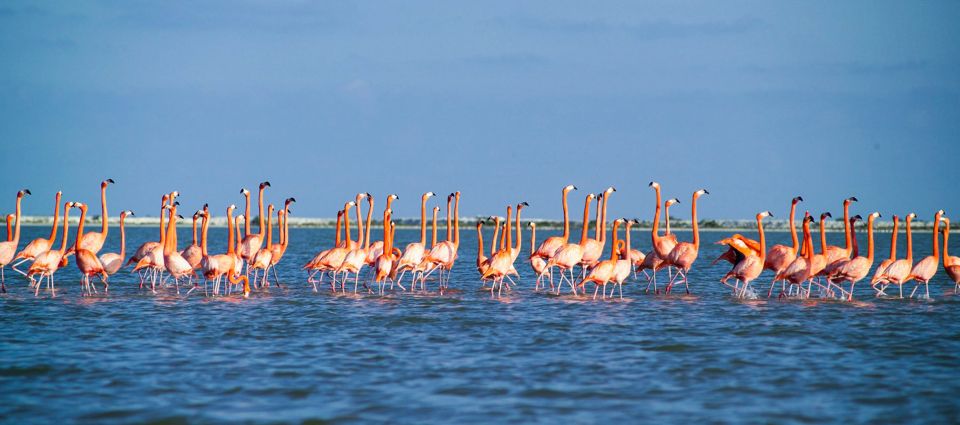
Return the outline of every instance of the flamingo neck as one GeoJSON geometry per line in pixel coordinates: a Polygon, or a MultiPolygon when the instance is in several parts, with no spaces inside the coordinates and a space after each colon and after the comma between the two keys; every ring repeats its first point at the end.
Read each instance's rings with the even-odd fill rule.
{"type": "Polygon", "coordinates": [[[562,205],[564,221],[564,228],[562,236],[565,244],[569,239],[570,230],[569,221],[568,198],[568,191],[564,189],[562,196],[562,205]]]}
{"type": "Polygon", "coordinates": [[[348,250],[352,242],[352,237],[350,234],[350,219],[349,215],[350,207],[349,203],[345,204],[344,211],[344,224],[345,230],[344,234],[347,241],[346,245],[348,250]]]}
{"type": "Polygon", "coordinates": [[[16,204],[15,216],[16,222],[12,241],[13,241],[15,246],[18,244],[20,236],[21,224],[21,206],[22,196],[18,196],[16,204]]]}
{"type": "Polygon", "coordinates": [[[85,219],[86,217],[87,207],[81,208],[81,213],[78,225],[77,234],[74,246],[74,251],[79,252],[81,248],[80,249],[80,244],[83,233],[85,219]]]}
{"type": "Polygon", "coordinates": [[[421,237],[420,242],[421,246],[425,246],[426,242],[426,202],[427,198],[423,197],[421,201],[421,229],[420,233],[421,237]]]}
{"type": "Polygon", "coordinates": [[[479,266],[481,262],[481,259],[484,255],[484,247],[482,231],[482,223],[478,223],[477,228],[478,245],[477,264],[479,266]]]}
{"type": "Polygon", "coordinates": [[[655,187],[656,201],[655,212],[654,219],[652,227],[651,234],[652,243],[656,246],[661,238],[658,233],[659,229],[659,222],[661,210],[661,195],[659,186],[655,187]]]}
{"type": "Polygon", "coordinates": [[[268,213],[266,219],[266,247],[268,250],[272,248],[272,227],[271,223],[272,209],[268,209],[268,213]]]}
{"type": "Polygon", "coordinates": [[[446,241],[452,242],[452,223],[451,210],[452,198],[448,197],[446,215],[446,241]]]}
{"type": "Polygon", "coordinates": [[[459,217],[459,207],[460,195],[458,191],[455,196],[454,213],[454,245],[458,248],[460,240],[459,217]]]}
{"type": "Polygon", "coordinates": [[[534,226],[532,227],[531,228],[531,245],[530,254],[532,255],[535,253],[536,247],[535,248],[536,240],[536,227],[534,226]]]}
{"type": "Polygon", "coordinates": [[[53,222],[52,227],[50,233],[49,239],[51,246],[54,241],[56,237],[58,223],[59,213],[59,207],[61,196],[59,192],[55,197],[55,212],[53,218],[53,222]]]}
{"type": "Polygon", "coordinates": [[[619,259],[618,241],[618,227],[619,221],[614,221],[612,231],[611,259],[615,262],[619,259]]]}
{"type": "Polygon", "coordinates": [[[522,238],[521,215],[521,210],[522,208],[519,204],[517,208],[516,225],[516,238],[514,249],[515,247],[516,253],[520,251],[522,244],[522,238]]]}
{"type": "Polygon", "coordinates": [[[167,228],[167,236],[164,247],[164,256],[168,256],[172,254],[176,249],[177,244],[176,225],[176,219],[177,209],[175,204],[174,206],[170,211],[170,216],[167,228]]]}
{"type": "Polygon", "coordinates": [[[867,231],[868,235],[868,253],[867,258],[871,265],[874,260],[874,232],[873,228],[874,224],[874,218],[871,214],[871,216],[868,220],[868,227],[867,231]]]}
{"type": "MultiPolygon", "coordinates": [[[[121,249],[119,255],[121,259],[125,257],[125,216],[123,213],[121,216],[119,225],[120,225],[121,245],[121,249]]],[[[204,234],[204,244],[206,238],[204,234]]]]}
{"type": "MultiPolygon", "coordinates": [[[[938,263],[940,258],[939,247],[939,230],[940,220],[941,214],[940,216],[939,211],[935,216],[935,220],[933,234],[933,255],[938,263]]],[[[19,226],[19,219],[18,224],[19,226]]]]}
{"type": "Polygon", "coordinates": [[[500,226],[500,222],[499,217],[495,221],[495,231],[493,237],[491,241],[491,254],[495,253],[498,249],[498,243],[501,243],[501,249],[503,243],[499,242],[500,226]]]}
{"type": "MultiPolygon", "coordinates": [[[[208,257],[208,251],[207,238],[209,222],[209,215],[204,215],[203,220],[201,235],[202,239],[200,243],[201,251],[203,257],[208,257]]],[[[123,215],[121,218],[121,243],[123,243],[123,215]]]]}
{"type": "MultiPolygon", "coordinates": [[[[368,210],[367,214],[365,231],[364,242],[364,249],[369,249],[371,227],[372,219],[372,212],[374,208],[374,201],[371,195],[368,199],[368,210]]],[[[285,227],[287,219],[285,215],[284,220],[285,227]]],[[[284,237],[286,238],[286,229],[284,237]]]]}
{"type": "Polygon", "coordinates": [[[893,222],[893,228],[892,232],[891,239],[890,253],[889,260],[893,261],[896,260],[897,244],[898,233],[899,221],[897,217],[894,217],[893,222]]]}
{"type": "Polygon", "coordinates": [[[342,211],[338,211],[336,229],[335,242],[334,247],[338,247],[342,240],[341,234],[342,224],[342,211]]]}
{"type": "Polygon", "coordinates": [[[358,231],[357,236],[358,236],[357,241],[357,245],[359,246],[363,243],[364,239],[364,230],[363,226],[361,206],[360,202],[357,202],[355,207],[356,209],[356,215],[358,231]]]}
{"type": "Polygon", "coordinates": [[[844,204],[844,210],[845,236],[845,249],[848,255],[851,251],[852,247],[852,236],[850,219],[849,214],[849,210],[850,202],[846,201],[844,204]]]}
{"type": "Polygon", "coordinates": [[[197,239],[197,221],[199,217],[194,216],[192,223],[192,245],[196,245],[198,244],[197,239]]]}
{"type": "Polygon", "coordinates": [[[506,226],[505,233],[505,245],[508,250],[511,246],[512,240],[511,234],[512,230],[511,223],[512,210],[509,205],[507,208],[507,218],[505,226],[506,226]]]}
{"type": "Polygon", "coordinates": [[[603,200],[598,199],[596,206],[595,216],[594,223],[594,240],[599,242],[601,239],[601,216],[602,204],[604,204],[606,200],[605,193],[603,200]]]}
{"type": "Polygon", "coordinates": [[[250,196],[248,191],[245,195],[245,209],[244,216],[245,218],[244,223],[244,227],[245,235],[250,235],[250,227],[251,227],[249,219],[250,215],[250,196]]]}
{"type": "Polygon", "coordinates": [[[234,248],[234,230],[235,232],[234,218],[231,210],[228,209],[227,214],[227,234],[228,242],[227,253],[232,256],[235,253],[234,248]]]}
{"type": "MultiPolygon", "coordinates": [[[[263,197],[265,186],[261,186],[259,190],[258,197],[258,233],[263,236],[265,223],[264,210],[264,202],[263,197]]],[[[247,220],[249,223],[249,216],[247,220]]]]}
{"type": "Polygon", "coordinates": [[[591,198],[588,196],[586,199],[585,203],[581,236],[580,245],[585,245],[588,238],[589,226],[589,213],[591,202],[591,198]]]}
{"type": "Polygon", "coordinates": [[[68,236],[69,224],[68,226],[69,208],[64,204],[63,228],[63,232],[61,244],[59,252],[60,252],[61,256],[65,253],[68,242],[68,236]]]}
{"type": "Polygon", "coordinates": [[[796,212],[797,202],[793,202],[791,208],[789,216],[789,226],[791,234],[792,242],[793,249],[795,253],[799,251],[799,244],[798,237],[795,225],[795,218],[796,212]]]}
{"type": "Polygon", "coordinates": [[[825,232],[825,219],[821,218],[819,226],[820,234],[821,250],[821,254],[824,255],[826,254],[826,245],[827,247],[825,232]]]}
{"type": "Polygon", "coordinates": [[[913,256],[912,249],[912,238],[911,227],[912,217],[908,216],[906,220],[906,227],[907,249],[907,255],[906,259],[912,263],[913,256]]]}
{"type": "Polygon", "coordinates": [[[101,230],[104,240],[105,240],[108,234],[108,228],[109,230],[108,221],[108,213],[106,193],[106,185],[103,185],[101,189],[101,208],[102,212],[101,221],[101,230]]]}
{"type": "Polygon", "coordinates": [[[438,210],[434,208],[433,212],[432,231],[432,236],[431,247],[436,246],[437,242],[437,226],[438,210]]]}
{"type": "Polygon", "coordinates": [[[766,250],[765,235],[762,224],[762,218],[758,216],[757,220],[758,234],[759,232],[760,249],[759,258],[764,261],[766,254],[766,250]]]}
{"type": "MultiPolygon", "coordinates": [[[[695,248],[699,249],[700,242],[697,209],[698,196],[694,195],[692,198],[692,220],[693,240],[693,244],[695,248]]],[[[796,236],[794,232],[794,239],[796,236]]]]}

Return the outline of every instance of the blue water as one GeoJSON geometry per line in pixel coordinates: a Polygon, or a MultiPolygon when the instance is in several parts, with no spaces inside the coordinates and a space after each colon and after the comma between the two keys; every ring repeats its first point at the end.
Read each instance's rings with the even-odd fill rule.
{"type": "MultiPolygon", "coordinates": [[[[534,293],[529,265],[518,260],[517,268],[524,277],[518,289],[497,299],[480,290],[475,268],[475,230],[463,230],[460,256],[447,294],[390,292],[387,296],[314,293],[298,267],[331,241],[331,230],[291,229],[292,244],[279,269],[284,288],[256,293],[249,299],[176,295],[170,287],[156,295],[138,291],[135,277],[125,272],[113,277],[109,295],[80,298],[76,266],[58,272],[58,297],[34,297],[23,279],[7,270],[9,293],[0,297],[0,421],[7,423],[271,423],[330,422],[463,423],[474,422],[547,423],[637,421],[660,423],[960,423],[960,301],[941,269],[931,285],[931,301],[875,299],[868,285],[862,284],[853,303],[830,301],[735,300],[717,280],[730,266],[708,264],[721,250],[711,243],[730,232],[704,233],[701,257],[690,274],[693,295],[648,296],[635,281],[624,287],[626,300],[604,302],[534,293]]],[[[129,229],[128,250],[158,233],[155,228],[129,229]]],[[[930,253],[930,234],[916,236],[915,259],[930,253]]],[[[211,229],[212,251],[224,250],[224,229],[211,229]]],[[[887,255],[889,234],[879,234],[877,260],[887,255]]],[[[417,231],[398,230],[398,245],[419,237],[417,231]]],[[[649,249],[649,235],[636,233],[634,246],[649,249]]],[[[47,232],[48,228],[25,228],[25,241],[47,232]]],[[[771,243],[788,243],[788,233],[772,233],[771,243]]],[[[113,231],[105,251],[115,251],[119,234],[113,231]]],[[[842,234],[830,234],[831,243],[841,244],[842,234]]],[[[190,235],[182,228],[181,248],[190,235]]]]}

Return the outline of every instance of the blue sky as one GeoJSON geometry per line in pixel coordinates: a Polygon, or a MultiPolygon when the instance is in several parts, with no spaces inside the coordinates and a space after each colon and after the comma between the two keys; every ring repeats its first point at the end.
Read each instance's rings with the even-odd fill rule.
{"type": "Polygon", "coordinates": [[[295,195],[297,216],[330,216],[357,191],[370,191],[381,205],[387,192],[400,193],[396,216],[417,215],[419,193],[463,191],[463,215],[500,213],[506,204],[526,200],[530,217],[559,217],[559,189],[567,183],[579,185],[574,210],[582,209],[582,195],[614,184],[619,190],[610,203],[611,215],[652,216],[650,180],[661,181],[666,195],[688,201],[692,191],[705,186],[712,194],[700,202],[703,218],[742,218],[768,208],[782,217],[792,196],[804,195],[806,209],[838,212],[842,197],[859,196],[858,210],[929,216],[938,208],[957,212],[960,202],[951,189],[960,176],[954,163],[960,148],[960,3],[871,1],[643,2],[402,2],[212,1],[190,2],[11,2],[0,4],[0,137],[4,147],[0,192],[11,195],[2,210],[12,209],[14,191],[28,186],[36,195],[25,204],[27,214],[49,214],[51,193],[62,188],[68,199],[96,202],[99,181],[112,176],[111,207],[155,216],[160,193],[179,189],[184,206],[241,204],[240,188],[270,179],[269,202],[295,195]]]}

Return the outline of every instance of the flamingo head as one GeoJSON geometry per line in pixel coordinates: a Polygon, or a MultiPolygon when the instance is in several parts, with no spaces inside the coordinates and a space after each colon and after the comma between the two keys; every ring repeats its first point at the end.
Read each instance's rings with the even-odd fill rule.
{"type": "Polygon", "coordinates": [[[271,183],[269,181],[265,181],[259,184],[259,189],[262,190],[266,188],[267,187],[271,187],[271,183]]]}
{"type": "Polygon", "coordinates": [[[398,200],[399,198],[399,196],[395,194],[390,194],[388,197],[388,199],[398,200]]]}
{"type": "Polygon", "coordinates": [[[56,191],[56,195],[58,198],[62,196],[62,191],[58,191],[57,193],[56,191]]]}
{"type": "Polygon", "coordinates": [[[528,223],[528,227],[532,228],[536,228],[536,223],[531,221],[531,222],[528,223]]]}
{"type": "Polygon", "coordinates": [[[435,193],[431,191],[432,192],[426,192],[422,197],[423,200],[429,199],[431,197],[436,195],[435,193]]]}
{"type": "Polygon", "coordinates": [[[814,218],[808,213],[807,213],[804,218],[804,222],[813,222],[814,220],[814,218]]]}
{"type": "Polygon", "coordinates": [[[358,193],[355,197],[355,202],[358,203],[362,201],[360,200],[366,199],[368,195],[368,194],[364,192],[362,193],[358,193]]]}
{"type": "Polygon", "coordinates": [[[203,214],[203,210],[197,210],[193,215],[192,219],[195,220],[196,220],[203,214]]]}
{"type": "Polygon", "coordinates": [[[566,193],[572,190],[578,190],[577,187],[571,184],[564,187],[562,191],[565,193],[566,193]]]}
{"type": "Polygon", "coordinates": [[[227,209],[229,215],[234,209],[235,211],[236,207],[234,204],[230,204],[227,209]]]}
{"type": "Polygon", "coordinates": [[[77,204],[74,202],[68,202],[65,204],[65,208],[72,208],[77,204]]]}
{"type": "Polygon", "coordinates": [[[109,178],[101,182],[101,188],[106,188],[109,184],[113,184],[115,183],[113,179],[109,178]]]}
{"type": "Polygon", "coordinates": [[[608,195],[612,193],[612,192],[616,192],[616,188],[614,186],[610,186],[603,192],[608,195]]]}
{"type": "Polygon", "coordinates": [[[640,220],[636,218],[635,218],[631,221],[635,224],[640,224],[640,220]]]}
{"type": "Polygon", "coordinates": [[[353,201],[351,201],[346,204],[346,207],[352,207],[356,205],[357,204],[353,201]]]}
{"type": "Polygon", "coordinates": [[[705,189],[701,189],[697,191],[694,194],[695,197],[699,197],[705,194],[710,194],[708,190],[705,189]]]}
{"type": "Polygon", "coordinates": [[[170,199],[176,199],[180,194],[179,192],[175,190],[176,191],[171,192],[170,197],[170,199]]]}
{"type": "Polygon", "coordinates": [[[586,195],[586,198],[589,200],[591,200],[598,197],[598,195],[593,193],[590,193],[586,195]]]}
{"type": "Polygon", "coordinates": [[[796,204],[800,202],[804,201],[802,197],[803,196],[797,196],[792,199],[792,203],[795,204],[796,204]]]}
{"type": "Polygon", "coordinates": [[[240,193],[245,196],[249,196],[250,192],[249,190],[245,188],[241,188],[241,189],[240,193]]]}
{"type": "Polygon", "coordinates": [[[916,214],[912,212],[906,216],[907,221],[908,220],[911,220],[915,218],[916,216],[916,214]]]}
{"type": "Polygon", "coordinates": [[[26,195],[32,195],[32,194],[29,189],[22,189],[17,193],[17,197],[20,198],[21,198],[26,195]]]}
{"type": "Polygon", "coordinates": [[[433,209],[433,212],[436,213],[440,211],[440,207],[439,206],[435,206],[433,209]]]}
{"type": "Polygon", "coordinates": [[[757,218],[761,220],[764,218],[769,217],[773,217],[773,214],[769,211],[765,211],[760,213],[757,215],[757,218]]]}
{"type": "Polygon", "coordinates": [[[821,221],[826,219],[827,218],[832,218],[832,214],[829,212],[823,212],[820,217],[821,221]]]}
{"type": "Polygon", "coordinates": [[[289,205],[291,203],[295,203],[296,201],[297,200],[293,197],[290,197],[285,200],[285,205],[289,205]]]}
{"type": "Polygon", "coordinates": [[[135,215],[133,211],[131,210],[125,210],[120,212],[121,217],[132,216],[134,216],[135,215]]]}
{"type": "Polygon", "coordinates": [[[88,207],[87,204],[83,204],[83,203],[78,202],[74,204],[74,207],[81,209],[81,211],[87,211],[88,207]]]}
{"type": "Polygon", "coordinates": [[[862,216],[858,214],[856,215],[850,219],[852,224],[858,221],[862,221],[862,216]]]}
{"type": "Polygon", "coordinates": [[[461,192],[460,191],[456,191],[455,193],[454,191],[454,194],[457,200],[458,199],[459,199],[461,195],[461,192]]]}
{"type": "Polygon", "coordinates": [[[853,202],[858,202],[858,199],[855,197],[849,197],[844,200],[844,204],[845,206],[848,205],[853,202]]]}
{"type": "Polygon", "coordinates": [[[522,202],[518,204],[517,205],[517,210],[519,211],[521,208],[529,206],[529,203],[525,201],[522,202]]]}
{"type": "MultiPolygon", "coordinates": [[[[936,214],[937,217],[940,217],[944,215],[945,213],[946,212],[942,209],[940,209],[936,214]]],[[[29,191],[26,192],[29,194],[29,191]]]]}
{"type": "Polygon", "coordinates": [[[667,200],[665,203],[665,207],[669,207],[675,204],[681,203],[680,202],[680,200],[676,198],[674,198],[667,200]]]}
{"type": "Polygon", "coordinates": [[[881,214],[878,212],[874,212],[868,216],[868,219],[873,219],[881,217],[881,214]]]}
{"type": "Polygon", "coordinates": [[[658,188],[660,188],[660,184],[659,183],[655,181],[651,181],[648,185],[649,187],[657,189],[658,188]]]}

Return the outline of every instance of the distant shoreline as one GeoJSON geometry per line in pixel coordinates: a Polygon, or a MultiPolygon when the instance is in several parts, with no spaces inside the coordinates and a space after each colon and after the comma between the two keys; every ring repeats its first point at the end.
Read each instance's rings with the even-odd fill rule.
{"type": "MultiPolygon", "coordinates": [[[[705,232],[729,231],[744,232],[756,232],[755,220],[701,220],[699,230],[705,232]]],[[[332,229],[336,227],[336,220],[328,218],[313,218],[291,217],[289,224],[291,228],[309,228],[332,229]]],[[[129,227],[155,227],[159,225],[159,217],[134,217],[126,218],[125,225],[129,227]]],[[[557,220],[533,219],[523,220],[524,228],[528,229],[527,223],[535,222],[538,229],[549,230],[563,229],[563,221],[557,220]]],[[[52,216],[23,216],[21,225],[36,227],[51,226],[52,216]]],[[[771,232],[789,232],[787,220],[771,220],[764,223],[764,230],[771,232]]],[[[400,229],[420,229],[419,218],[396,218],[396,227],[400,229]]],[[[671,230],[682,231],[692,231],[690,220],[671,220],[671,230]]],[[[879,233],[891,233],[893,225],[892,221],[876,221],[873,229],[879,233]]],[[[460,217],[461,230],[475,231],[476,217],[460,217]]],[[[844,232],[842,220],[832,220],[825,223],[826,232],[844,232]]],[[[932,230],[934,222],[915,220],[912,224],[912,229],[916,231],[932,230]]],[[[210,227],[219,228],[226,228],[226,217],[211,217],[210,227]]],[[[645,220],[631,228],[635,231],[650,231],[653,223],[645,220]]],[[[192,219],[188,217],[177,222],[178,227],[192,227],[192,219]]],[[[100,225],[100,220],[98,215],[87,219],[87,225],[100,225]]],[[[110,215],[108,222],[115,227],[119,225],[119,216],[110,215]]],[[[575,221],[571,223],[571,230],[579,231],[583,223],[575,221]]],[[[865,224],[858,223],[857,232],[866,232],[865,224]]],[[[383,228],[378,221],[373,221],[372,228],[383,228]]],[[[70,217],[70,222],[75,224],[79,221],[77,217],[70,217]]],[[[440,220],[440,227],[445,226],[445,220],[440,220]]],[[[492,222],[486,221],[486,227],[492,226],[492,222]]],[[[905,231],[902,221],[900,233],[905,231]]],[[[818,231],[817,226],[812,226],[812,231],[818,231]]],[[[801,231],[798,219],[797,230],[801,231]]],[[[253,224],[258,223],[255,217],[253,224]]]]}

